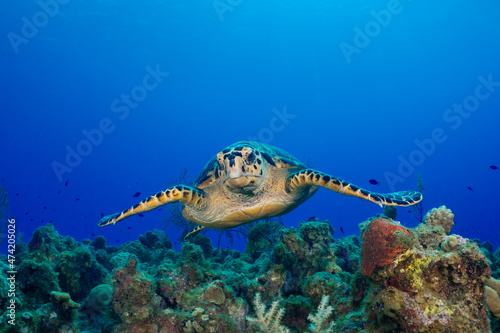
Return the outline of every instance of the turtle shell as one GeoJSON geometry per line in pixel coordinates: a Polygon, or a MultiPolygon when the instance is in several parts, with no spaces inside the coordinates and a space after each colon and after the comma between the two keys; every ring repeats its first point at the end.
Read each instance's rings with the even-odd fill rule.
{"type": "MultiPolygon", "coordinates": [[[[225,148],[222,152],[228,152],[231,150],[241,150],[241,147],[249,147],[260,152],[268,164],[283,169],[295,169],[299,170],[307,168],[306,165],[280,148],[268,144],[251,141],[239,141],[225,148]]],[[[208,186],[218,179],[219,174],[218,171],[219,166],[218,165],[217,156],[214,156],[205,166],[198,176],[195,181],[194,186],[200,189],[204,188],[208,186]]]]}

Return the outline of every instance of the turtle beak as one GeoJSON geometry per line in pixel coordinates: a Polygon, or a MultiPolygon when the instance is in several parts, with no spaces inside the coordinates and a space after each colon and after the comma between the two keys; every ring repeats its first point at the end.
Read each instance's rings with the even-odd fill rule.
{"type": "Polygon", "coordinates": [[[218,158],[218,162],[222,171],[223,169],[226,177],[223,177],[225,185],[232,188],[240,188],[248,186],[257,186],[261,183],[260,179],[263,178],[259,175],[255,175],[253,171],[256,169],[252,167],[253,164],[249,165],[241,154],[225,153],[227,154],[219,153],[218,158]]]}
{"type": "Polygon", "coordinates": [[[238,178],[245,175],[245,173],[246,175],[244,162],[242,158],[238,156],[229,156],[229,157],[225,159],[225,167],[226,171],[227,179],[231,179],[238,178]]]}

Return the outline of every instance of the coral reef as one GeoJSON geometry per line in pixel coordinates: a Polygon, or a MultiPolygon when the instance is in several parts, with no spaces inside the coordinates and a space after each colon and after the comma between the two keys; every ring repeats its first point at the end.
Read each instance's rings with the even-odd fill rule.
{"type": "Polygon", "coordinates": [[[312,332],[321,333],[328,333],[332,331],[334,323],[333,321],[328,324],[327,321],[328,318],[331,314],[333,310],[332,306],[327,305],[329,301],[329,297],[324,295],[317,310],[316,314],[309,314],[308,319],[312,322],[308,329],[312,332]]]}
{"type": "Polygon", "coordinates": [[[384,218],[378,218],[370,222],[362,237],[363,241],[363,245],[361,253],[361,263],[360,272],[366,276],[370,276],[374,269],[392,263],[398,255],[412,247],[414,242],[414,236],[412,231],[402,226],[398,223],[384,218]]]}
{"type": "Polygon", "coordinates": [[[371,288],[367,293],[366,299],[370,299],[370,304],[365,311],[365,315],[370,319],[366,324],[373,329],[381,328],[385,331],[392,330],[410,332],[465,332],[488,332],[490,328],[485,305],[485,284],[490,274],[488,262],[476,244],[460,237],[450,236],[442,238],[441,245],[432,247],[427,244],[425,249],[418,240],[420,231],[424,237],[428,237],[427,225],[414,230],[402,227],[389,220],[379,218],[371,221],[363,237],[361,272],[372,280],[371,288]],[[406,240],[402,240],[401,235],[407,235],[406,240]]]}
{"type": "Polygon", "coordinates": [[[130,255],[127,264],[122,268],[113,272],[112,282],[114,291],[113,298],[113,308],[120,318],[121,322],[114,330],[114,332],[159,332],[161,326],[165,328],[173,325],[169,320],[169,316],[160,309],[161,298],[154,291],[154,284],[145,274],[140,272],[137,267],[138,260],[136,256],[130,255]]]}
{"type": "Polygon", "coordinates": [[[112,300],[113,294],[113,287],[107,284],[102,284],[93,288],[88,295],[84,301],[83,307],[89,311],[97,313],[97,312],[105,310],[108,307],[112,300]]]}
{"type": "Polygon", "coordinates": [[[430,226],[442,226],[446,234],[449,234],[454,224],[454,215],[451,210],[447,208],[443,205],[442,207],[436,208],[431,209],[424,217],[424,223],[430,226]]]}
{"type": "MultiPolygon", "coordinates": [[[[7,227],[9,220],[9,202],[7,190],[7,185],[2,185],[4,186],[0,186],[0,229],[4,235],[5,234],[7,233],[7,227]]],[[[0,240],[0,246],[3,242],[4,238],[3,236],[0,240]]]]}
{"type": "Polygon", "coordinates": [[[493,278],[490,279],[486,281],[486,290],[487,304],[488,308],[497,319],[500,319],[500,281],[493,278]]]}
{"type": "Polygon", "coordinates": [[[261,328],[264,332],[273,333],[278,332],[282,333],[289,332],[289,330],[280,324],[281,320],[285,312],[284,308],[279,308],[278,301],[273,302],[271,307],[266,312],[266,306],[261,303],[261,294],[257,292],[254,302],[254,306],[257,317],[255,318],[248,316],[247,318],[249,321],[257,323],[260,330],[261,328]]]}
{"type": "MultiPolygon", "coordinates": [[[[255,224],[249,231],[246,250],[242,253],[229,249],[214,249],[209,239],[200,234],[183,243],[180,252],[174,250],[168,237],[161,231],[151,231],[119,247],[107,245],[104,236],[78,242],[71,238],[60,236],[50,224],[37,229],[28,245],[19,242],[18,289],[17,301],[19,311],[15,328],[7,326],[6,297],[0,298],[2,307],[0,331],[7,332],[199,332],[500,332],[500,250],[495,251],[489,242],[480,243],[451,233],[453,214],[443,206],[427,213],[425,221],[414,228],[407,228],[389,217],[396,217],[394,210],[360,223],[362,241],[356,236],[335,239],[333,229],[329,222],[316,219],[299,223],[298,228],[286,228],[279,223],[266,221],[255,224]]],[[[5,284],[7,267],[2,267],[0,282],[5,284]]]]}

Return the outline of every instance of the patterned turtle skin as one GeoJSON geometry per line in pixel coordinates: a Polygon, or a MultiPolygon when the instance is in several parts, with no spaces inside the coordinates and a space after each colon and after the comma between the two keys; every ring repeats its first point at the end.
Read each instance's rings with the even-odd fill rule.
{"type": "Polygon", "coordinates": [[[130,216],[148,211],[169,203],[179,202],[184,205],[182,213],[186,219],[200,225],[188,235],[188,237],[206,227],[216,229],[228,229],[258,220],[279,216],[290,212],[307,200],[321,187],[343,194],[368,200],[381,206],[386,205],[405,206],[414,205],[422,200],[422,194],[415,191],[406,191],[383,194],[368,191],[341,179],[308,167],[297,159],[281,149],[267,144],[249,141],[242,141],[229,146],[220,152],[208,162],[192,186],[184,185],[176,185],[155,194],[121,212],[103,217],[98,223],[99,227],[114,224],[130,216]]]}

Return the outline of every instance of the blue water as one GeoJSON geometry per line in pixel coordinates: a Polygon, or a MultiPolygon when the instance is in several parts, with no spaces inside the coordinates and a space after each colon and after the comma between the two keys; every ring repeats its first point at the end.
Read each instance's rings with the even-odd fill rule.
{"type": "MultiPolygon", "coordinates": [[[[500,167],[498,126],[500,118],[500,33],[498,1],[302,1],[75,1],[6,1],[0,5],[1,56],[0,69],[1,144],[0,185],[7,185],[10,202],[10,214],[26,242],[37,227],[52,222],[59,233],[81,239],[104,235],[112,246],[135,239],[146,230],[161,229],[166,211],[153,211],[104,228],[96,226],[102,214],[115,213],[164,188],[187,167],[189,176],[196,177],[207,161],[220,150],[236,141],[252,139],[278,146],[303,161],[311,160],[313,167],[373,191],[386,192],[415,188],[417,174],[422,174],[425,189],[424,210],[445,205],[455,213],[454,233],[500,245],[498,210],[500,171],[489,168],[491,164],[500,167]],[[369,179],[377,179],[380,185],[370,185],[369,179]]],[[[312,216],[330,220],[338,236],[359,234],[358,223],[382,211],[376,204],[321,189],[311,200],[283,218],[284,226],[294,226],[312,216]]],[[[398,220],[411,228],[419,223],[406,208],[398,208],[398,220]]],[[[231,247],[242,249],[241,240],[231,247]]],[[[170,230],[172,241],[179,236],[170,230]]]]}

